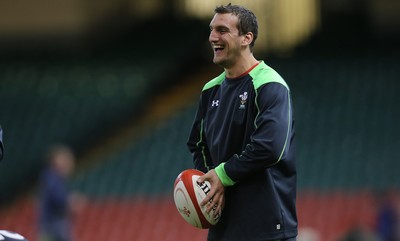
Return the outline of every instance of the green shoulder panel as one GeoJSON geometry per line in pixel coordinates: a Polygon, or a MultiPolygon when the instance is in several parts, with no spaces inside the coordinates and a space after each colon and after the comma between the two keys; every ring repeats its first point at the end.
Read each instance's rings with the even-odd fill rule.
{"type": "Polygon", "coordinates": [[[256,90],[261,86],[268,83],[272,82],[276,82],[281,84],[284,85],[289,91],[289,88],[287,84],[284,80],[274,69],[270,67],[263,61],[262,61],[248,74],[252,77],[255,90],[256,90]]]}
{"type": "Polygon", "coordinates": [[[225,73],[224,72],[222,73],[217,77],[213,79],[207,83],[204,85],[206,86],[204,86],[202,91],[204,91],[213,87],[219,85],[224,81],[225,77],[225,73]]]}

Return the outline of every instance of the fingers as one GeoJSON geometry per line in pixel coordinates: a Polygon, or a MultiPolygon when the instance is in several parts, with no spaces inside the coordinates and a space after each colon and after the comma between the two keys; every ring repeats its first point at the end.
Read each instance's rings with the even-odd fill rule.
{"type": "Polygon", "coordinates": [[[205,198],[200,204],[202,206],[206,206],[206,212],[208,213],[214,210],[214,215],[220,215],[223,209],[225,202],[224,191],[225,191],[224,187],[216,174],[214,170],[212,170],[200,177],[196,182],[201,183],[206,181],[210,182],[211,186],[211,187],[210,191],[205,198]]]}
{"type": "Polygon", "coordinates": [[[220,201],[221,199],[219,195],[217,194],[206,204],[207,206],[206,212],[208,213],[212,211],[213,210],[217,211],[218,210],[221,208],[221,205],[220,201]]]}
{"type": "MultiPolygon", "coordinates": [[[[209,203],[213,196],[209,194],[213,191],[211,189],[210,191],[206,196],[204,200],[200,203],[201,206],[205,206],[208,202],[209,203]]],[[[197,183],[200,185],[206,181],[209,181],[209,175],[206,174],[198,178],[197,183]]],[[[210,184],[212,185],[211,182],[210,184]]]]}
{"type": "Polygon", "coordinates": [[[201,176],[197,179],[197,183],[202,183],[206,180],[205,176],[206,174],[202,176],[201,176]]]}
{"type": "Polygon", "coordinates": [[[221,215],[223,208],[224,210],[225,200],[225,196],[223,195],[221,195],[217,211],[218,214],[221,215]]]}
{"type": "Polygon", "coordinates": [[[209,181],[211,180],[211,176],[212,176],[210,172],[212,171],[208,172],[205,174],[199,177],[197,180],[198,183],[203,183],[205,181],[209,181]]]}
{"type": "Polygon", "coordinates": [[[220,216],[224,207],[225,201],[224,195],[220,195],[216,194],[206,205],[206,212],[209,213],[212,211],[213,211],[213,216],[216,217],[220,216]]]}
{"type": "Polygon", "coordinates": [[[204,206],[212,202],[214,195],[215,195],[211,187],[211,190],[206,196],[202,202],[199,204],[202,206],[204,206]]]}

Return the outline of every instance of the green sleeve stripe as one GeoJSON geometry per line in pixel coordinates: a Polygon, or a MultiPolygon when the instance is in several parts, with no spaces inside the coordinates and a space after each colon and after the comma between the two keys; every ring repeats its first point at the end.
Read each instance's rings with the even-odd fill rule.
{"type": "Polygon", "coordinates": [[[203,87],[203,91],[204,91],[213,87],[221,84],[225,78],[225,74],[224,72],[217,77],[213,79],[204,85],[206,86],[203,87]]]}
{"type": "Polygon", "coordinates": [[[290,92],[288,92],[288,96],[289,100],[288,107],[289,114],[288,115],[288,128],[287,130],[285,143],[281,153],[277,162],[279,162],[281,159],[286,148],[286,146],[289,140],[289,134],[291,129],[291,125],[292,119],[291,121],[292,110],[290,98],[290,92]]]}
{"type": "Polygon", "coordinates": [[[264,61],[262,61],[248,74],[252,77],[253,81],[254,89],[256,90],[261,86],[268,83],[275,82],[279,83],[283,85],[289,90],[289,88],[287,84],[281,76],[273,69],[267,65],[266,65],[264,61]]]}
{"type": "Polygon", "coordinates": [[[220,180],[224,186],[231,186],[235,184],[235,183],[227,174],[224,167],[225,165],[225,163],[222,163],[216,167],[215,170],[216,173],[220,180]]]}
{"type": "MultiPolygon", "coordinates": [[[[287,144],[289,140],[289,136],[291,128],[292,119],[291,118],[292,114],[292,110],[290,98],[290,93],[288,90],[288,99],[289,97],[288,106],[288,113],[289,111],[288,118],[288,124],[286,136],[284,145],[281,152],[279,157],[277,161],[271,165],[274,165],[280,161],[283,155],[286,148],[287,144]]],[[[256,103],[257,111],[258,112],[254,121],[254,125],[256,129],[257,127],[256,121],[260,113],[259,107],[256,99],[256,103]]],[[[257,97],[257,94],[256,95],[257,97]]]]}
{"type": "Polygon", "coordinates": [[[203,133],[204,120],[202,118],[201,123],[199,136],[199,140],[196,144],[197,146],[201,148],[201,152],[203,160],[203,163],[204,165],[207,169],[208,170],[210,169],[208,165],[207,164],[207,158],[205,154],[205,149],[204,145],[200,144],[203,142],[203,137],[202,139],[203,133]]]}
{"type": "Polygon", "coordinates": [[[274,165],[280,161],[283,155],[289,140],[289,136],[291,128],[291,122],[292,122],[291,118],[292,110],[290,98],[290,90],[287,84],[281,76],[273,69],[267,65],[261,60],[260,64],[249,73],[253,80],[254,88],[256,92],[256,99],[255,104],[258,112],[254,121],[254,125],[257,129],[256,121],[260,113],[260,111],[257,100],[258,100],[258,93],[257,89],[261,86],[268,83],[274,82],[279,83],[286,87],[288,91],[288,96],[289,100],[288,107],[289,114],[288,115],[288,125],[285,142],[279,157],[277,161],[271,165],[274,165]]]}

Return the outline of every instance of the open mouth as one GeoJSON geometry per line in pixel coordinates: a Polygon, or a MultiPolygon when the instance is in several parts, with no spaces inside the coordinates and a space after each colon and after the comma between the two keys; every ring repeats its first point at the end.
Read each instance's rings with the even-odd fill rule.
{"type": "Polygon", "coordinates": [[[217,54],[221,53],[224,49],[225,48],[221,45],[214,45],[213,48],[215,53],[217,54]]]}

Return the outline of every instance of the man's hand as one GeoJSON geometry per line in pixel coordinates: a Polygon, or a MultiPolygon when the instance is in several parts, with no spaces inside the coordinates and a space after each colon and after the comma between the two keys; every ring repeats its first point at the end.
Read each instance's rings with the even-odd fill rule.
{"type": "Polygon", "coordinates": [[[211,170],[202,176],[196,181],[200,183],[207,181],[211,184],[211,189],[210,191],[200,205],[203,206],[207,205],[207,213],[208,213],[212,210],[214,206],[216,207],[215,212],[215,214],[217,214],[221,215],[221,213],[224,207],[225,202],[225,198],[224,191],[225,193],[225,188],[215,172],[215,170],[211,170]]]}

